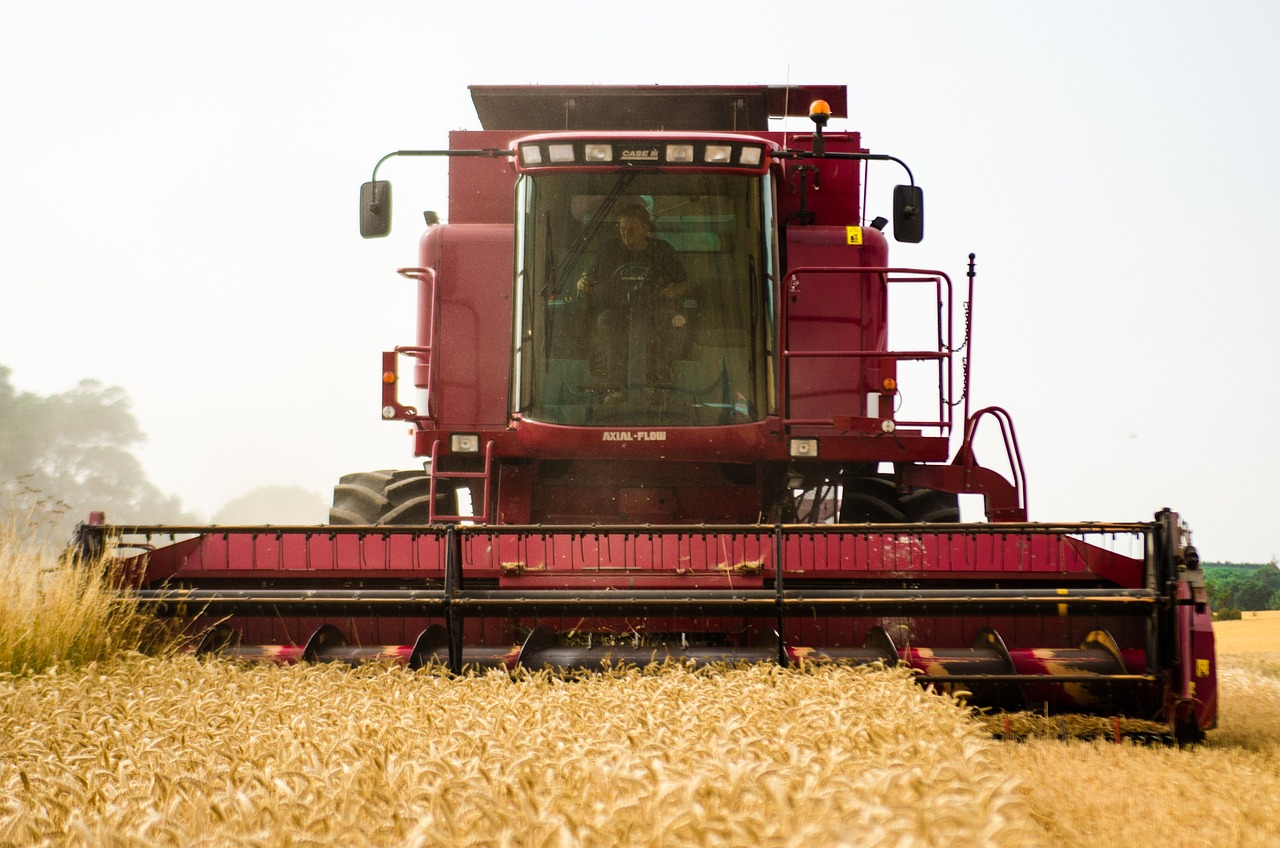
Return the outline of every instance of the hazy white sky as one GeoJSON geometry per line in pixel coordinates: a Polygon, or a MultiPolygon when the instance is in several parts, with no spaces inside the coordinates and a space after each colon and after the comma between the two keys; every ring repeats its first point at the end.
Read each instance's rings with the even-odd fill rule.
{"type": "MultiPolygon", "coordinates": [[[[1027,469],[1033,519],[1143,521],[1163,505],[1182,511],[1206,560],[1263,561],[1279,553],[1280,419],[1280,287],[1272,254],[1276,225],[1280,5],[1271,2],[833,3],[823,12],[786,13],[786,3],[659,4],[222,2],[218,4],[57,2],[7,4],[0,33],[0,185],[4,185],[0,355],[18,389],[57,394],[87,377],[127,389],[149,442],[140,453],[153,481],[205,516],[259,485],[299,485],[325,494],[342,472],[413,465],[405,426],[379,420],[379,351],[413,341],[413,287],[393,270],[414,263],[422,209],[446,209],[444,163],[395,160],[380,174],[396,182],[397,217],[391,238],[365,243],[356,232],[358,186],[386,151],[446,145],[449,129],[478,128],[466,85],[500,83],[849,84],[851,118],[832,127],[860,130],[869,148],[906,159],[927,196],[927,241],[896,247],[895,264],[940,268],[962,280],[967,252],[978,253],[974,359],[975,404],[1001,404],[1013,414],[1027,469]]],[[[886,214],[895,171],[873,167],[869,214],[886,214]]]]}

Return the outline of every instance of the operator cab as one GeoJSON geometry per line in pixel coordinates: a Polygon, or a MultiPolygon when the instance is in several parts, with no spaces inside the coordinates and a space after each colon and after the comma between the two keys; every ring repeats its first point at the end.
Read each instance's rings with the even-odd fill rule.
{"type": "MultiPolygon", "coordinates": [[[[767,173],[736,171],[619,169],[613,168],[525,169],[517,184],[516,296],[520,305],[515,324],[515,412],[528,420],[565,425],[697,426],[738,424],[761,420],[771,410],[770,387],[774,263],[767,173]]],[[[532,157],[549,156],[550,140],[532,157]]],[[[529,149],[521,146],[521,161],[529,162],[529,149]]],[[[664,145],[650,145],[656,156],[664,145]]]]}

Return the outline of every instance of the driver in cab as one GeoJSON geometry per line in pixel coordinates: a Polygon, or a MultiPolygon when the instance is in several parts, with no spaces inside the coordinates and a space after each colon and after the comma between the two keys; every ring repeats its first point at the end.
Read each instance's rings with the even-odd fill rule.
{"type": "Polygon", "coordinates": [[[592,269],[577,281],[577,291],[587,307],[591,354],[591,377],[614,395],[636,386],[665,387],[675,382],[672,361],[683,347],[687,319],[680,312],[690,286],[675,249],[666,241],[652,236],[653,226],[648,210],[642,203],[630,203],[620,211],[617,237],[607,240],[599,251],[592,269]],[[638,332],[642,338],[632,338],[638,332]]]}

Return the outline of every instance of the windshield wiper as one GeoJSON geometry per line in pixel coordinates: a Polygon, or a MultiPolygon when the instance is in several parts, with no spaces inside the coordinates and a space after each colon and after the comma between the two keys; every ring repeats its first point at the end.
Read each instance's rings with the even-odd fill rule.
{"type": "Polygon", "coordinates": [[[638,175],[637,171],[626,171],[620,174],[610,190],[562,261],[554,265],[540,294],[545,297],[549,289],[555,297],[559,297],[567,278],[587,247],[591,243],[600,227],[625,190],[638,175]]]}

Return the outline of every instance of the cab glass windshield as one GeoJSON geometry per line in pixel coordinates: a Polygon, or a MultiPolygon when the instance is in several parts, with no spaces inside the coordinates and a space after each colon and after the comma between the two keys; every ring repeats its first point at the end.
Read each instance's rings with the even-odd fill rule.
{"type": "Polygon", "coordinates": [[[525,175],[520,181],[517,297],[521,305],[516,324],[516,411],[527,419],[567,425],[693,426],[744,423],[762,418],[768,410],[771,305],[769,300],[771,265],[764,177],[756,175],[627,171],[525,175]]]}

